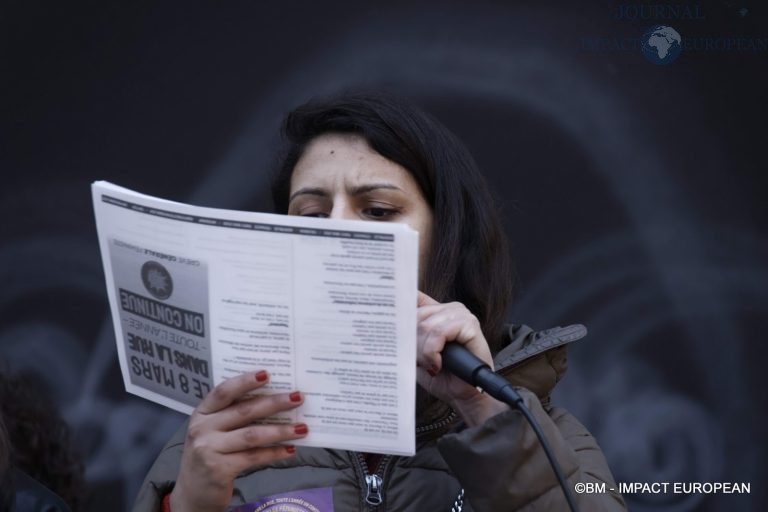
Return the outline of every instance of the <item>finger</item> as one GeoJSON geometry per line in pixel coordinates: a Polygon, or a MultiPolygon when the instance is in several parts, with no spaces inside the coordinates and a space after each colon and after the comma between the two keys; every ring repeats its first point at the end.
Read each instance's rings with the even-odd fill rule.
{"type": "Polygon", "coordinates": [[[435,330],[440,331],[444,328],[445,323],[455,320],[455,315],[450,311],[445,308],[443,308],[420,320],[417,324],[417,336],[422,342],[430,332],[435,330]]]}
{"type": "Polygon", "coordinates": [[[214,387],[200,403],[197,408],[197,412],[203,414],[210,414],[222,410],[230,405],[247,393],[263,386],[268,380],[268,376],[267,372],[262,370],[254,373],[247,373],[236,376],[226,380],[214,387]]]}
{"type": "Polygon", "coordinates": [[[231,430],[245,426],[258,420],[272,416],[280,412],[286,411],[300,406],[304,400],[304,395],[297,391],[290,393],[281,393],[261,395],[237,401],[209,418],[211,429],[223,431],[231,430]]]}
{"type": "Polygon", "coordinates": [[[429,393],[432,381],[435,376],[423,368],[417,366],[417,383],[424,389],[429,393]]]}
{"type": "Polygon", "coordinates": [[[446,304],[437,304],[431,305],[421,306],[417,308],[417,321],[420,322],[439,312],[444,311],[450,307],[446,304]]]}
{"type": "Polygon", "coordinates": [[[431,317],[439,313],[444,313],[452,318],[457,317],[472,316],[471,312],[462,304],[458,302],[450,302],[452,303],[438,304],[431,304],[422,306],[417,309],[417,322],[421,323],[431,317]]]}
{"type": "Polygon", "coordinates": [[[434,305],[439,304],[439,302],[423,292],[417,290],[418,295],[417,298],[417,306],[434,305]]]}
{"type": "MultiPolygon", "coordinates": [[[[449,323],[452,324],[456,322],[465,323],[470,327],[476,323],[476,319],[463,305],[456,303],[444,304],[438,306],[440,309],[433,310],[427,313],[424,317],[419,319],[417,325],[418,330],[417,334],[420,338],[424,338],[429,332],[434,330],[439,331],[445,330],[445,324],[449,323]]],[[[454,338],[447,338],[451,340],[454,338]]],[[[467,341],[461,340],[465,343],[467,341]]]]}
{"type": "Polygon", "coordinates": [[[426,333],[430,331],[435,331],[440,332],[448,329],[444,324],[449,324],[453,326],[457,323],[462,327],[449,336],[448,340],[457,341],[463,344],[468,343],[475,338],[481,335],[480,324],[476,317],[462,306],[456,307],[447,307],[443,310],[437,311],[422,320],[418,324],[419,333],[426,333]]]}
{"type": "Polygon", "coordinates": [[[465,346],[473,353],[488,363],[490,359],[490,353],[481,330],[479,322],[474,316],[468,313],[464,314],[446,311],[439,314],[434,315],[423,322],[419,325],[419,330],[417,360],[420,366],[427,368],[434,373],[438,372],[442,366],[442,352],[446,343],[451,342],[459,343],[465,346]]]}
{"type": "Polygon", "coordinates": [[[252,425],[228,432],[220,433],[211,442],[211,448],[220,453],[231,453],[249,450],[256,448],[266,447],[280,443],[306,437],[308,430],[307,425],[302,423],[295,424],[291,423],[283,425],[252,425]]]}
{"type": "Polygon", "coordinates": [[[458,302],[451,302],[451,303],[428,305],[422,306],[417,309],[417,321],[422,322],[427,319],[438,313],[444,313],[451,318],[456,318],[465,317],[469,320],[473,317],[472,313],[462,304],[458,302]]]}
{"type": "Polygon", "coordinates": [[[424,305],[420,305],[417,309],[417,322],[420,324],[429,318],[434,316],[439,313],[443,313],[450,319],[466,317],[468,322],[476,321],[476,317],[461,303],[456,301],[448,303],[438,303],[425,294],[423,294],[426,299],[424,305]],[[432,303],[426,303],[428,301],[432,301],[432,303]]]}
{"type": "Polygon", "coordinates": [[[443,313],[430,318],[426,325],[420,327],[420,335],[418,339],[418,344],[417,361],[419,365],[433,373],[437,373],[440,369],[442,359],[440,354],[447,342],[456,339],[462,328],[462,321],[458,319],[452,319],[443,313]]]}

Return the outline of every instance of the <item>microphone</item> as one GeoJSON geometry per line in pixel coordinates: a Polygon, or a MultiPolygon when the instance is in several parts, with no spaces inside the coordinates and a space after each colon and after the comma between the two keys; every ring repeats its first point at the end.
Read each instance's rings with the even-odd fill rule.
{"type": "Polygon", "coordinates": [[[446,343],[441,354],[444,367],[452,374],[475,387],[479,387],[484,391],[498,400],[518,408],[523,405],[523,399],[508,380],[494,373],[488,365],[459,343],[446,343]]]}

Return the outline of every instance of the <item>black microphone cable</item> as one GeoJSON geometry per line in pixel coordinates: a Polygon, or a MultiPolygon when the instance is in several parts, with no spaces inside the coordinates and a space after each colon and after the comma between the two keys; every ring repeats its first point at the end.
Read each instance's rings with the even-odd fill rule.
{"type": "Polygon", "coordinates": [[[547,457],[561,487],[571,512],[579,512],[578,508],[568,486],[560,466],[540,426],[530,411],[525,405],[523,399],[506,379],[494,373],[486,363],[481,360],[459,343],[447,343],[441,354],[443,361],[443,365],[449,372],[475,387],[479,387],[493,397],[520,411],[533,429],[547,457]]]}

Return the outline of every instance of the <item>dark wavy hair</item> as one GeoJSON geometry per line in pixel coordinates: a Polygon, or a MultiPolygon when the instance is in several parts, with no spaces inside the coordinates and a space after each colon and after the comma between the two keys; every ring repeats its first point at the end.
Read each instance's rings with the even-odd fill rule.
{"type": "Polygon", "coordinates": [[[477,316],[492,350],[497,350],[502,339],[506,310],[511,298],[513,275],[509,246],[498,210],[474,159],[464,144],[442,124],[426,112],[402,98],[385,93],[357,91],[313,100],[291,111],[284,120],[283,135],[286,146],[272,183],[272,194],[276,213],[287,214],[291,174],[311,139],[326,133],[356,134],[364,138],[373,150],[409,171],[432,209],[434,220],[428,264],[425,270],[423,291],[440,302],[459,301],[477,316]]]}
{"type": "Polygon", "coordinates": [[[38,392],[30,381],[0,370],[0,415],[4,421],[11,447],[10,454],[10,464],[19,469],[58,495],[75,512],[84,510],[88,495],[84,477],[84,469],[82,461],[72,444],[69,427],[58,414],[56,406],[42,394],[38,392]]]}

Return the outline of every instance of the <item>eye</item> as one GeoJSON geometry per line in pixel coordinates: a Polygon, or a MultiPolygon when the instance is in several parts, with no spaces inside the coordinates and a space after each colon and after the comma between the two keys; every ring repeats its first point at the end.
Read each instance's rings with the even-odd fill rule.
{"type": "Polygon", "coordinates": [[[310,213],[303,213],[299,215],[305,217],[324,218],[328,218],[328,214],[323,212],[312,212],[310,213]]]}
{"type": "Polygon", "coordinates": [[[372,207],[363,210],[363,212],[366,216],[377,219],[383,219],[391,217],[396,215],[399,213],[399,209],[376,207],[372,207]]]}

